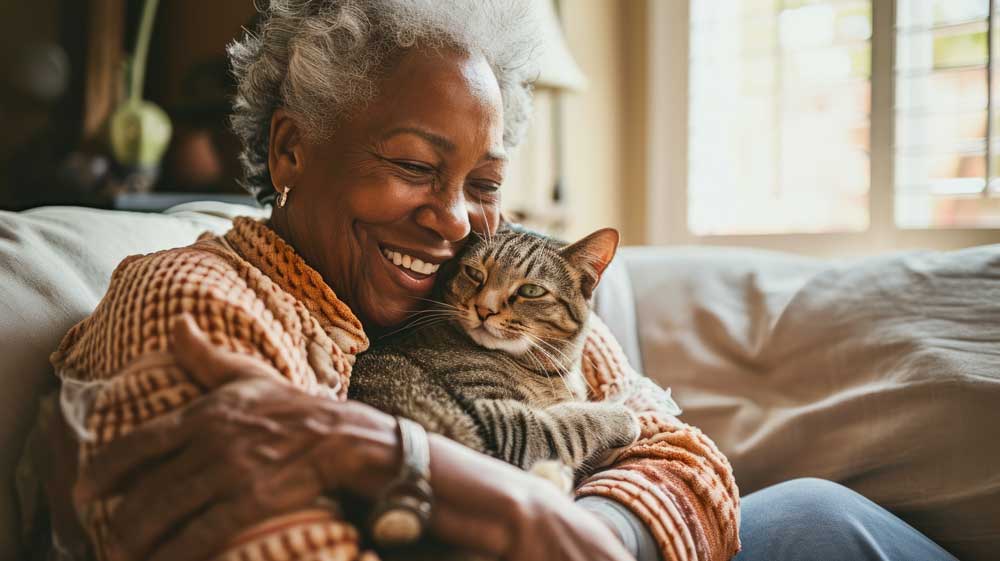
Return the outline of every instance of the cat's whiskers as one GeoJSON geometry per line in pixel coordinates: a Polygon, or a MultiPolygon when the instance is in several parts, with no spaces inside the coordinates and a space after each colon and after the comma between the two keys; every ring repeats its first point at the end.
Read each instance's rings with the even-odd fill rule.
{"type": "Polygon", "coordinates": [[[380,336],[379,339],[385,339],[405,330],[407,330],[425,327],[441,322],[445,321],[444,319],[436,318],[428,318],[413,322],[412,322],[380,336]]]}
{"type": "Polygon", "coordinates": [[[465,315],[466,311],[460,307],[445,303],[423,298],[418,299],[424,300],[432,304],[431,306],[424,308],[413,310],[397,310],[407,314],[412,317],[421,315],[425,316],[429,314],[454,314],[459,317],[465,315]]]}
{"type": "MultiPolygon", "coordinates": [[[[572,394],[572,392],[569,387],[562,372],[557,369],[554,376],[548,375],[544,376],[549,387],[550,392],[553,397],[557,395],[555,386],[553,380],[554,377],[559,379],[563,384],[564,388],[572,394]]],[[[534,355],[534,348],[526,353],[538,366],[540,371],[547,373],[551,373],[551,368],[546,368],[541,359],[534,355]]]]}
{"type": "MultiPolygon", "coordinates": [[[[533,361],[534,364],[536,364],[540,372],[548,372],[544,365],[538,357],[534,356],[530,350],[523,356],[526,356],[533,361]]],[[[546,382],[549,386],[550,391],[554,396],[556,391],[552,381],[551,376],[544,376],[546,382]]]]}
{"type": "Polygon", "coordinates": [[[574,361],[572,357],[565,352],[565,351],[546,341],[546,338],[526,331],[522,333],[531,339],[533,343],[543,345],[552,352],[557,354],[562,360],[558,363],[561,365],[568,371],[574,361]]]}
{"type": "MultiPolygon", "coordinates": [[[[508,330],[526,338],[536,347],[540,343],[544,344],[545,342],[540,339],[540,337],[532,333],[522,324],[508,324],[508,330]]],[[[553,359],[552,361],[554,367],[561,367],[562,363],[553,359]]],[[[569,357],[563,354],[563,357],[570,363],[569,357]]],[[[552,347],[555,350],[559,350],[552,347]]]]}
{"type": "MultiPolygon", "coordinates": [[[[572,374],[569,368],[543,347],[536,343],[546,343],[537,336],[526,331],[521,331],[522,335],[526,336],[534,345],[532,349],[528,354],[531,355],[531,352],[537,352],[543,355],[551,365],[555,368],[555,372],[563,382],[567,390],[571,393],[573,393],[572,389],[569,385],[567,378],[572,374]]],[[[555,351],[564,354],[558,349],[552,348],[555,351]]],[[[545,371],[552,371],[547,369],[545,371]]]]}
{"type": "MultiPolygon", "coordinates": [[[[562,356],[566,364],[573,364],[573,359],[565,351],[548,342],[547,339],[554,340],[562,340],[560,339],[548,338],[528,333],[527,335],[532,338],[537,343],[543,345],[552,351],[562,356]]],[[[581,371],[580,375],[588,389],[592,395],[599,395],[599,394],[591,382],[581,371]]],[[[567,376],[571,375],[570,368],[568,365],[565,369],[565,375],[567,376]]],[[[540,349],[541,351],[541,347],[536,347],[540,349]]]]}
{"type": "Polygon", "coordinates": [[[486,239],[487,243],[492,243],[493,239],[493,236],[491,232],[492,226],[489,222],[489,218],[485,211],[482,200],[478,200],[479,204],[482,216],[483,216],[487,224],[486,233],[486,239]]]}
{"type": "Polygon", "coordinates": [[[464,315],[448,310],[425,310],[417,313],[425,314],[413,320],[405,323],[400,327],[392,331],[381,336],[380,339],[383,339],[405,330],[421,328],[426,328],[447,321],[461,319],[464,315]]]}
{"type": "Polygon", "coordinates": [[[568,378],[571,374],[569,370],[560,365],[552,355],[540,347],[535,347],[532,351],[540,353],[547,358],[549,362],[557,365],[555,372],[558,377],[562,382],[567,391],[572,395],[574,393],[568,381],[568,378]]]}
{"type": "MultiPolygon", "coordinates": [[[[557,353],[563,358],[566,363],[573,363],[573,358],[562,349],[558,347],[552,343],[545,337],[532,334],[536,341],[544,345],[548,348],[557,353]]],[[[558,340],[563,341],[560,339],[551,339],[554,340],[558,340]]]]}
{"type": "MultiPolygon", "coordinates": [[[[545,343],[551,348],[562,353],[568,360],[569,358],[565,353],[554,347],[553,343],[549,343],[546,341],[563,341],[563,339],[550,337],[535,336],[541,341],[545,343]]],[[[593,395],[600,395],[597,389],[585,375],[582,377],[589,390],[591,391],[593,395]]],[[[599,369],[593,359],[581,352],[581,362],[585,360],[589,363],[593,370],[599,369]]]]}
{"type": "Polygon", "coordinates": [[[414,297],[412,299],[427,302],[432,304],[431,309],[437,307],[457,310],[461,310],[464,308],[445,302],[428,298],[420,297],[414,297]]]}
{"type": "Polygon", "coordinates": [[[445,314],[452,314],[458,316],[464,315],[461,310],[432,309],[427,309],[425,310],[419,310],[408,313],[411,318],[423,316],[445,314]]]}

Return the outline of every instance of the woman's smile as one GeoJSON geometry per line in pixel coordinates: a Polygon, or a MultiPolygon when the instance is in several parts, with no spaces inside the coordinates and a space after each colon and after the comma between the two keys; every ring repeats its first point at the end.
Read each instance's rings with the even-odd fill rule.
{"type": "Polygon", "coordinates": [[[417,298],[427,297],[433,288],[437,273],[442,263],[450,259],[453,255],[433,254],[424,250],[413,248],[407,248],[382,242],[377,244],[378,249],[375,253],[383,269],[387,271],[389,276],[397,285],[417,298]]]}

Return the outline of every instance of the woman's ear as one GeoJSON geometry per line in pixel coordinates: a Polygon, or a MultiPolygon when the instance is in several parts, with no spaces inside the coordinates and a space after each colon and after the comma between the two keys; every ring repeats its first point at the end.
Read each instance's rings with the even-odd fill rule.
{"type": "Polygon", "coordinates": [[[580,240],[562,249],[561,253],[564,258],[582,273],[581,285],[584,296],[589,299],[592,295],[603,273],[615,255],[620,239],[618,231],[612,228],[605,228],[592,233],[580,240]]]}
{"type": "Polygon", "coordinates": [[[274,111],[272,116],[269,134],[268,159],[269,173],[275,190],[280,191],[283,186],[294,187],[303,170],[305,149],[301,129],[295,118],[285,109],[279,108],[274,111]]]}

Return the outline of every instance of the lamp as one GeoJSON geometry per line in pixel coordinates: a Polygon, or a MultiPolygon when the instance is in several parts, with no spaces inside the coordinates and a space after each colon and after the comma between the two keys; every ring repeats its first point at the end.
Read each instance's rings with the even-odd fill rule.
{"type": "Polygon", "coordinates": [[[531,6],[537,19],[541,42],[538,63],[538,75],[535,81],[534,123],[529,129],[519,153],[517,165],[520,187],[519,193],[508,192],[514,199],[509,217],[532,228],[555,235],[562,235],[567,227],[568,216],[563,179],[562,92],[581,91],[587,86],[587,80],[571,55],[563,35],[554,0],[532,0],[531,6]]]}
{"type": "Polygon", "coordinates": [[[539,67],[539,74],[534,86],[538,89],[545,89],[579,91],[584,89],[587,84],[587,80],[572,57],[565,42],[553,0],[534,0],[533,5],[540,25],[541,39],[541,50],[538,63],[539,67]]]}

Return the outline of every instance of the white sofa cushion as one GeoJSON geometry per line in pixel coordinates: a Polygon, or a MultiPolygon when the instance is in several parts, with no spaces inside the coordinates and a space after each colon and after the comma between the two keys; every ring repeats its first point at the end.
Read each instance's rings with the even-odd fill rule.
{"type": "Polygon", "coordinates": [[[625,255],[637,304],[636,315],[646,373],[672,389],[686,421],[705,430],[728,456],[743,494],[795,477],[817,476],[846,484],[909,521],[962,559],[995,559],[1000,547],[1000,244],[948,253],[918,252],[836,263],[750,250],[630,250],[625,255]]]}
{"type": "Polygon", "coordinates": [[[14,546],[18,543],[11,483],[15,466],[34,416],[38,395],[55,381],[47,359],[68,329],[92,311],[103,294],[115,266],[126,256],[190,244],[205,230],[223,231],[228,229],[232,217],[238,214],[258,214],[263,211],[249,207],[216,203],[193,203],[178,206],[162,215],[97,210],[71,207],[46,207],[18,213],[0,211],[0,268],[4,273],[0,280],[0,382],[4,388],[0,395],[0,481],[9,482],[0,488],[0,559],[14,559],[14,546]]]}

